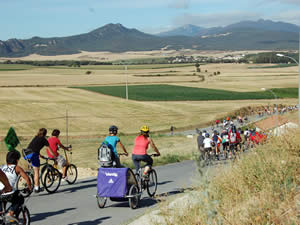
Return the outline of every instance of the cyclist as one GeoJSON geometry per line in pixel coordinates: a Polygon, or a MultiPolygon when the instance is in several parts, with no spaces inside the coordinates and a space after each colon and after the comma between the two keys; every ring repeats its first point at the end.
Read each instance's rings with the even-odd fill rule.
{"type": "MultiPolygon", "coordinates": [[[[240,141],[241,143],[241,137],[235,126],[233,125],[231,129],[229,131],[228,135],[230,150],[232,151],[237,150],[237,146],[238,148],[240,141]]],[[[229,157],[231,157],[231,151],[229,154],[229,157]]]]}
{"type": "Polygon", "coordinates": [[[146,162],[145,170],[144,171],[144,177],[147,177],[149,170],[150,170],[153,163],[153,158],[152,160],[151,156],[147,155],[147,151],[149,144],[151,145],[152,149],[156,152],[157,156],[160,156],[160,153],[153,141],[149,136],[150,131],[148,126],[145,125],[140,128],[140,135],[136,137],[134,147],[132,153],[132,159],[137,173],[139,171],[140,167],[140,161],[142,161],[146,162]]]}
{"type": "Polygon", "coordinates": [[[116,163],[116,167],[121,167],[120,159],[119,158],[116,147],[117,147],[118,142],[120,146],[126,155],[127,157],[128,155],[128,153],[126,149],[122,143],[120,139],[117,135],[118,131],[118,127],[117,127],[113,125],[109,127],[109,136],[106,137],[104,141],[105,141],[109,144],[108,145],[112,150],[114,154],[114,160],[116,163]]]}
{"type": "Polygon", "coordinates": [[[59,137],[60,133],[60,130],[56,129],[55,128],[52,132],[52,136],[48,139],[49,147],[47,147],[47,154],[49,158],[54,159],[56,158],[55,165],[59,164],[58,165],[63,168],[62,179],[66,181],[67,181],[66,172],[66,161],[64,157],[58,153],[58,147],[60,147],[64,149],[65,150],[69,151],[69,148],[62,145],[58,137],[59,137]]]}
{"type": "Polygon", "coordinates": [[[210,137],[209,133],[206,133],[205,136],[205,138],[203,142],[204,142],[204,151],[207,152],[207,153],[209,156],[212,150],[213,141],[210,139],[210,137]]]}
{"type": "MultiPolygon", "coordinates": [[[[7,164],[2,166],[1,170],[4,172],[8,180],[11,187],[14,187],[17,180],[18,176],[19,175],[24,178],[30,191],[32,190],[32,187],[31,182],[28,176],[20,166],[18,166],[18,163],[20,159],[20,153],[16,151],[10,151],[9,153],[8,151],[6,158],[6,162],[7,164]]],[[[8,218],[15,219],[14,215],[18,215],[20,211],[21,207],[24,203],[24,197],[20,194],[18,190],[13,190],[12,199],[9,201],[12,203],[6,216],[8,218]]],[[[1,189],[5,188],[4,187],[1,182],[0,185],[0,189],[1,189]]]]}
{"type": "Polygon", "coordinates": [[[214,147],[215,145],[214,150],[215,154],[217,158],[218,161],[219,159],[219,157],[220,149],[219,149],[221,141],[222,141],[220,137],[218,132],[215,130],[214,131],[212,136],[212,140],[214,143],[214,147]]]}
{"type": "Polygon", "coordinates": [[[52,150],[53,155],[54,155],[53,151],[49,145],[49,144],[46,138],[47,130],[48,129],[42,128],[41,127],[36,135],[29,144],[27,148],[27,149],[31,150],[32,153],[26,155],[26,159],[30,159],[33,167],[34,173],[34,192],[39,193],[41,190],[39,186],[39,177],[40,161],[39,157],[43,158],[45,157],[40,154],[41,149],[45,146],[48,146],[50,150],[52,150]]]}

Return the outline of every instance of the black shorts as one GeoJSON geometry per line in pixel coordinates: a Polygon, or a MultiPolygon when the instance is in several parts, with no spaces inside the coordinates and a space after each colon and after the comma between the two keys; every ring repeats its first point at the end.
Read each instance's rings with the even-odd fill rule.
{"type": "Polygon", "coordinates": [[[137,173],[140,168],[140,161],[146,162],[146,166],[147,166],[151,167],[153,164],[153,159],[148,155],[137,155],[133,154],[132,157],[133,162],[137,173]]]}

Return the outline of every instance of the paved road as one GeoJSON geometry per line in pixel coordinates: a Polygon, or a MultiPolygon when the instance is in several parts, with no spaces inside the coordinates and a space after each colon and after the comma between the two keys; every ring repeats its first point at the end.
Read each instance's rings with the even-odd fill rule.
{"type": "MultiPolygon", "coordinates": [[[[134,210],[130,209],[128,202],[120,203],[109,201],[104,209],[99,209],[97,205],[95,196],[97,183],[96,178],[91,178],[89,179],[81,180],[73,185],[64,184],[60,188],[57,193],[50,195],[46,193],[33,194],[26,204],[30,208],[32,225],[86,225],[118,225],[135,218],[135,216],[143,214],[147,208],[155,205],[156,201],[147,197],[146,192],[142,197],[139,209],[134,210]]],[[[194,178],[197,174],[195,165],[193,161],[186,161],[181,163],[172,164],[155,168],[158,174],[158,180],[159,184],[157,193],[160,194],[165,193],[176,194],[180,188],[189,187],[192,183],[194,178]]]]}

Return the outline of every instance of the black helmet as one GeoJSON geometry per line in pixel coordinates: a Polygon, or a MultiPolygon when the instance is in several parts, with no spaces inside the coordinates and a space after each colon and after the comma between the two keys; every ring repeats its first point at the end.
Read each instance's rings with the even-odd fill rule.
{"type": "Polygon", "coordinates": [[[109,127],[109,133],[116,134],[117,134],[118,130],[118,127],[113,125],[109,127]]]}

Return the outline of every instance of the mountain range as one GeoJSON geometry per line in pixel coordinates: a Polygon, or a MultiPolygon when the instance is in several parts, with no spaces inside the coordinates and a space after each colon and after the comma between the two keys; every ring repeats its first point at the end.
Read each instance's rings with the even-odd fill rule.
{"type": "Polygon", "coordinates": [[[92,31],[88,33],[65,37],[44,38],[38,37],[34,37],[30,39],[10,39],[6,41],[0,41],[0,57],[19,57],[29,55],[34,53],[42,55],[55,55],[79,53],[81,51],[108,51],[112,52],[141,51],[164,49],[177,49],[214,50],[268,50],[299,49],[299,35],[300,27],[292,24],[281,22],[275,22],[268,20],[259,20],[257,21],[244,21],[223,27],[204,28],[193,25],[186,25],[173,30],[155,35],[144,33],[135,29],[130,29],[125,27],[120,24],[108,24],[92,31]]]}

